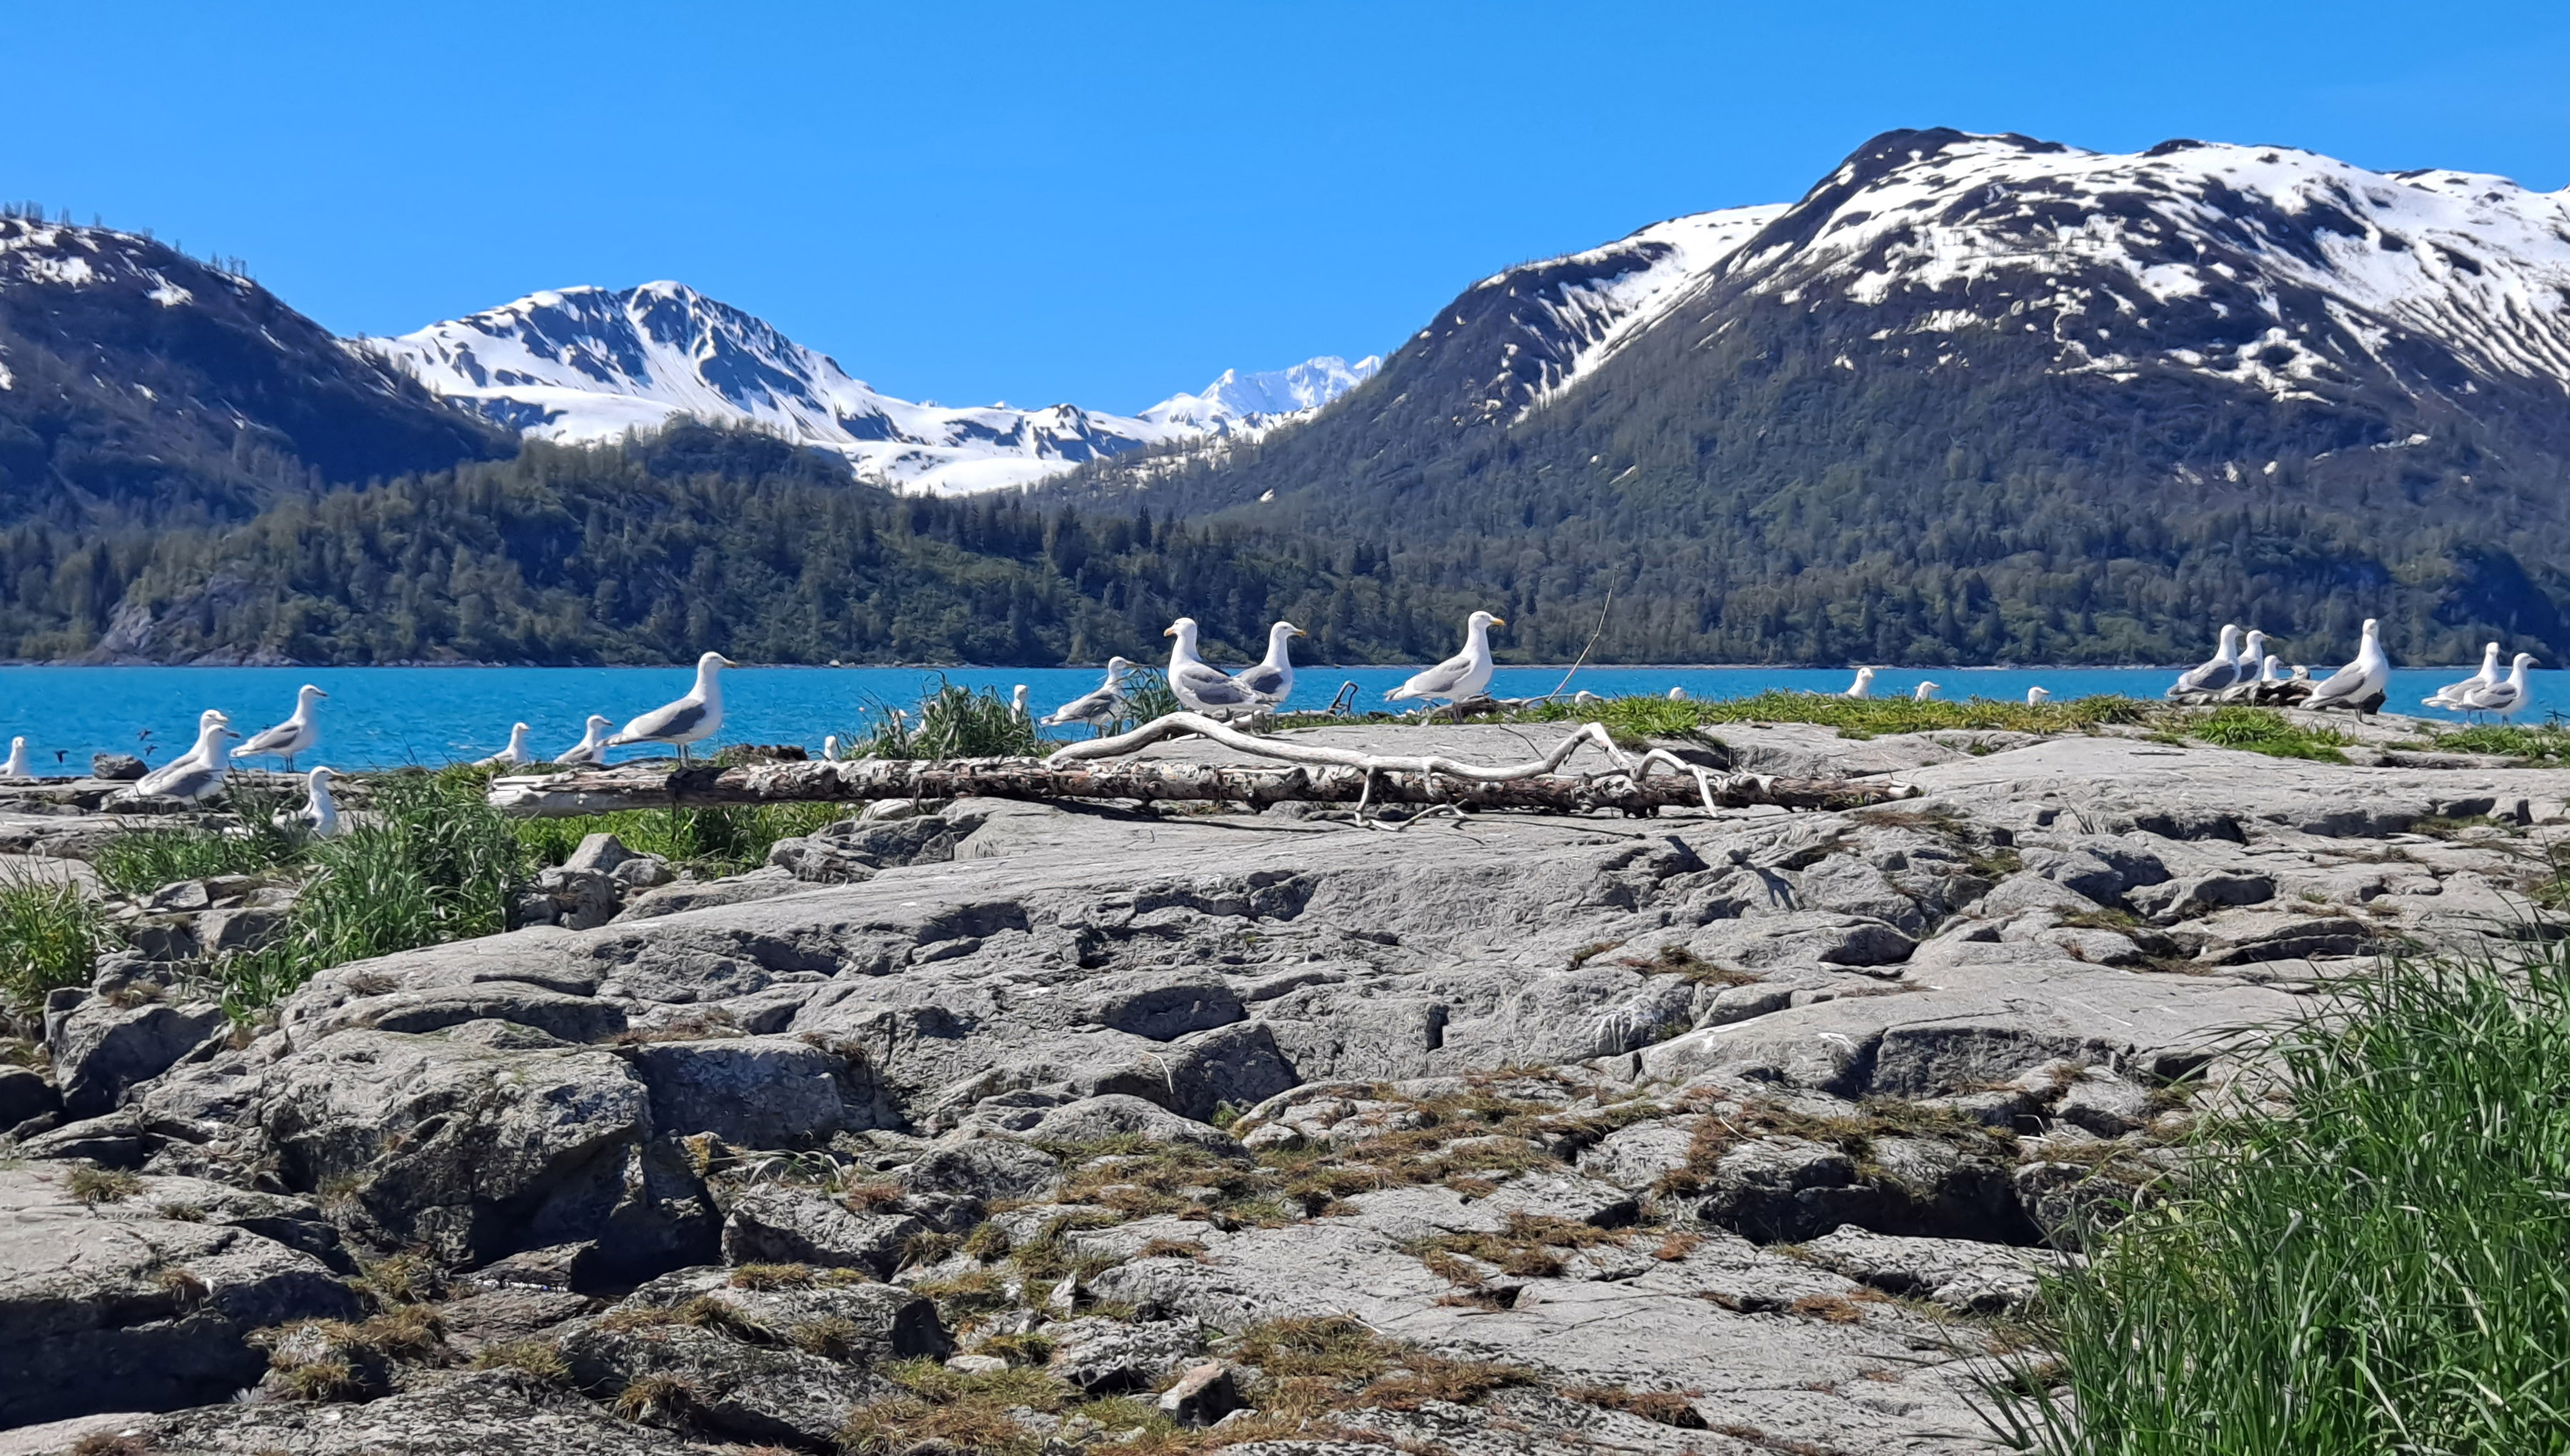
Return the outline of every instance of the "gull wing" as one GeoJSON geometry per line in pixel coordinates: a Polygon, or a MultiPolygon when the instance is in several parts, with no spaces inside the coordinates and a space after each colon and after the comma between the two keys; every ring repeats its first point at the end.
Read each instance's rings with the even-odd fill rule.
{"type": "Polygon", "coordinates": [[[1250,707],[1256,701],[1238,682],[1207,664],[1192,661],[1171,675],[1172,689],[1181,689],[1208,707],[1250,707]]]}
{"type": "Polygon", "coordinates": [[[618,744],[672,739],[694,732],[701,728],[707,717],[707,707],[702,701],[689,697],[677,701],[634,719],[611,741],[618,744]]]}
{"type": "Polygon", "coordinates": [[[1044,724],[1057,726],[1068,723],[1086,721],[1111,715],[1123,696],[1115,689],[1102,687],[1058,708],[1043,720],[1044,724]]]}
{"type": "Polygon", "coordinates": [[[2357,697],[2362,688],[2366,675],[2361,663],[2350,663],[2319,684],[2303,705],[2311,708],[2327,702],[2357,697]]]}
{"type": "Polygon", "coordinates": [[[1232,679],[1253,694],[1262,697],[1272,697],[1281,694],[1290,679],[1284,669],[1261,664],[1245,670],[1232,679]]]}
{"type": "Polygon", "coordinates": [[[1450,658],[1423,671],[1407,681],[1389,697],[1451,697],[1454,691],[1470,674],[1473,667],[1473,657],[1468,652],[1450,658]]]}
{"type": "Polygon", "coordinates": [[[274,752],[295,738],[298,725],[289,720],[259,732],[231,751],[233,757],[252,756],[274,752]]]}

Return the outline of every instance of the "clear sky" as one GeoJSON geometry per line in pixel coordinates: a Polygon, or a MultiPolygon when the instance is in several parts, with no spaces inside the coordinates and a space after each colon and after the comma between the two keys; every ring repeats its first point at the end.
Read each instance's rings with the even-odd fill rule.
{"type": "Polygon", "coordinates": [[[2382,170],[2434,166],[2499,173],[2548,190],[2570,182],[2570,4],[2350,1],[2003,4],[1311,3],[861,5],[857,4],[30,4],[0,16],[10,119],[0,137],[0,192],[248,261],[253,275],[333,330],[396,333],[548,287],[674,278],[756,313],[883,389],[917,399],[1134,409],[1221,371],[1390,349],[1472,280],[1514,262],[1593,245],[1672,214],[1797,196],[1865,138],[1898,126],[2016,132],[2117,152],[2176,137],[2303,146],[2382,170]]]}

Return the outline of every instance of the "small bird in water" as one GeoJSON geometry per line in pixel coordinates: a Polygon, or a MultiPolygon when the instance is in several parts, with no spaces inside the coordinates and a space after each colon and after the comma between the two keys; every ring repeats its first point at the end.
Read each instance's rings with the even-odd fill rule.
{"type": "Polygon", "coordinates": [[[316,746],[318,733],[314,713],[316,704],[329,696],[316,686],[306,683],[298,689],[295,709],[286,720],[251,736],[231,752],[234,760],[247,757],[276,756],[282,757],[287,773],[294,772],[294,757],[316,746]]]}
{"type": "Polygon", "coordinates": [[[1920,702],[1932,700],[1934,693],[1939,689],[1940,685],[1932,681],[1923,681],[1914,688],[1914,700],[1920,702]]]}
{"type": "Polygon", "coordinates": [[[674,746],[682,764],[689,759],[688,746],[715,734],[724,720],[718,671],[738,665],[716,652],[708,651],[699,656],[693,688],[686,696],[636,718],[606,742],[610,747],[642,743],[666,743],[674,746]]]}
{"type": "Polygon", "coordinates": [[[507,746],[499,752],[475,763],[477,767],[523,767],[534,761],[526,746],[529,725],[524,722],[516,722],[513,726],[507,746]]]}
{"type": "Polygon", "coordinates": [[[1065,726],[1074,723],[1085,723],[1099,729],[1123,716],[1125,705],[1123,686],[1124,677],[1134,664],[1120,656],[1111,656],[1106,665],[1104,679],[1099,687],[1059,707],[1042,720],[1043,726],[1065,726]]]}
{"type": "Polygon", "coordinates": [[[1855,681],[1841,695],[1851,699],[1867,699],[1871,697],[1871,686],[1878,670],[1870,666],[1861,666],[1856,671],[1855,681]]]}
{"type": "Polygon", "coordinates": [[[2028,705],[2038,705],[2049,700],[2052,696],[2048,690],[2040,686],[2030,686],[2027,691],[2025,700],[2028,705]]]}
{"type": "Polygon", "coordinates": [[[604,763],[604,750],[612,720],[602,714],[590,714],[586,721],[584,737],[576,744],[556,757],[555,762],[566,765],[600,765],[604,763]]]}
{"type": "Polygon", "coordinates": [[[335,838],[344,832],[344,826],[328,786],[329,781],[336,776],[334,770],[322,765],[311,770],[306,775],[307,796],[305,805],[298,811],[281,811],[271,818],[277,828],[298,828],[315,838],[335,838]]]}

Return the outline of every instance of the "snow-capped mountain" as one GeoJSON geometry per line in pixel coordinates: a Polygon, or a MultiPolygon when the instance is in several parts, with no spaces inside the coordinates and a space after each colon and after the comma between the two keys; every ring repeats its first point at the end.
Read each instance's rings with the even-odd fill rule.
{"type": "Polygon", "coordinates": [[[608,439],[681,415],[717,422],[753,423],[849,457],[863,479],[902,489],[956,495],[1026,485],[1099,458],[1157,444],[1272,426],[1281,414],[1318,408],[1370,373],[1375,360],[1352,367],[1328,357],[1270,375],[1225,375],[1204,396],[1182,395],[1135,418],[1062,404],[1034,410],[1007,407],[951,408],[900,400],[848,375],[834,360],[796,343],[762,320],[672,281],[622,290],[581,287],[535,293],[505,305],[394,338],[361,341],[428,387],[522,433],[564,440],[608,439]]]}

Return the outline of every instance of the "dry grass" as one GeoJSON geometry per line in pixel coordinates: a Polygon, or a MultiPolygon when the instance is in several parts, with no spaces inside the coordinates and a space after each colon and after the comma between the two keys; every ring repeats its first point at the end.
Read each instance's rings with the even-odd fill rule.
{"type": "Polygon", "coordinates": [[[754,1290],[766,1290],[810,1287],[815,1281],[816,1272],[807,1264],[753,1263],[740,1265],[731,1271],[726,1281],[730,1286],[754,1290]]]}
{"type": "Polygon", "coordinates": [[[1778,1102],[1750,1100],[1729,1108],[1717,1107],[1705,1110],[1695,1126],[1685,1164],[1662,1175],[1655,1185],[1658,1192],[1683,1196],[1701,1192],[1724,1156],[1739,1147],[1769,1136],[1791,1137],[1835,1148],[1860,1162],[1870,1158],[1877,1138],[1909,1137],[1942,1141],[1963,1151],[2013,1161],[2019,1142],[2012,1131],[1988,1127],[1950,1109],[1927,1108],[1897,1099],[1868,1099],[1854,1115],[1819,1115],[1802,1112],[1778,1102]]]}
{"type": "Polygon", "coordinates": [[[696,1402],[696,1391],[691,1382],[662,1372],[642,1376],[628,1384],[614,1400],[613,1409],[618,1418],[631,1422],[667,1425],[681,1421],[696,1402]]]}
{"type": "Polygon", "coordinates": [[[432,1263],[418,1256],[403,1254],[363,1264],[360,1276],[351,1284],[378,1308],[425,1302],[438,1296],[445,1289],[442,1274],[432,1263]]]}
{"type": "Polygon", "coordinates": [[[69,1456],[152,1456],[154,1448],[144,1437],[134,1433],[93,1432],[79,1438],[68,1448],[69,1456]]]}
{"type": "Polygon", "coordinates": [[[942,1445],[981,1456],[1029,1456],[1042,1444],[1038,1436],[1010,1412],[1019,1407],[1049,1414],[1064,1410],[1078,1398],[1073,1386],[1037,1370],[1017,1367],[975,1375],[951,1370],[930,1359],[900,1361],[883,1371],[905,1393],[858,1406],[837,1435],[838,1445],[851,1456],[884,1456],[942,1445]]]}
{"type": "Polygon", "coordinates": [[[1629,1236],[1622,1232],[1556,1218],[1513,1213],[1499,1232],[1454,1234],[1435,1237],[1410,1248],[1435,1272],[1457,1283],[1475,1283],[1481,1280],[1454,1256],[1461,1256],[1493,1266],[1509,1274],[1524,1277],[1548,1277],[1560,1275],[1564,1267],[1563,1251],[1575,1251],[1603,1244],[1621,1244],[1629,1236]],[[1445,1255],[1443,1267],[1436,1260],[1445,1255]]]}
{"type": "Polygon", "coordinates": [[[1701,1391],[1635,1391],[1622,1386],[1583,1385],[1564,1388],[1560,1393],[1573,1401],[1628,1413],[1656,1423],[1682,1429],[1707,1429],[1707,1423],[1691,1402],[1701,1391]]]}
{"type": "Polygon", "coordinates": [[[642,1331],[680,1326],[709,1330],[751,1343],[772,1343],[778,1332],[739,1308],[712,1295],[700,1294],[671,1306],[620,1308],[600,1317],[601,1328],[624,1332],[642,1331]]]}
{"type": "Polygon", "coordinates": [[[142,1180],[132,1173],[76,1165],[70,1169],[66,1181],[66,1190],[76,1201],[91,1207],[119,1202],[141,1195],[145,1189],[142,1180]]]}
{"type": "Polygon", "coordinates": [[[1760,977],[1738,969],[1702,959],[1682,945],[1663,945],[1651,958],[1621,957],[1616,963],[1638,969],[1647,974],[1673,975],[1689,983],[1726,987],[1756,983],[1760,977]]]}
{"type": "Polygon", "coordinates": [[[539,1339],[524,1339],[491,1345],[476,1352],[471,1361],[472,1369],[515,1369],[548,1383],[561,1383],[569,1380],[570,1368],[567,1360],[552,1342],[539,1339]]]}

